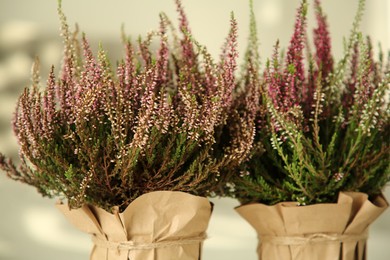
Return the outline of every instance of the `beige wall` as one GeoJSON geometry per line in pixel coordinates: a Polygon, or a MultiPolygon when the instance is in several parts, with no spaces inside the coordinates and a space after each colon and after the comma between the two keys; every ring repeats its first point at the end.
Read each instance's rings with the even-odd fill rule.
{"type": "MultiPolygon", "coordinates": [[[[158,14],[162,11],[168,14],[173,20],[176,16],[173,0],[80,0],[63,0],[63,7],[71,24],[78,22],[87,35],[101,39],[108,38],[112,40],[118,40],[120,27],[124,22],[127,32],[136,35],[155,29],[158,25],[158,14]]],[[[230,12],[234,11],[239,23],[240,33],[240,47],[244,48],[248,24],[248,5],[246,0],[183,0],[193,32],[197,39],[208,46],[214,54],[218,53],[221,44],[227,32],[230,12]]],[[[294,11],[299,4],[299,0],[254,0],[254,4],[264,56],[268,57],[269,51],[277,38],[286,43],[292,30],[292,24],[294,17],[294,11]]],[[[42,33],[57,33],[59,25],[56,13],[56,0],[0,0],[0,24],[23,21],[35,23],[42,33]]],[[[385,46],[390,47],[390,0],[368,0],[366,11],[362,26],[363,32],[370,33],[374,41],[380,41],[385,46]]],[[[329,22],[334,40],[335,50],[339,55],[343,36],[348,34],[357,4],[357,0],[325,0],[323,4],[324,9],[328,14],[329,22]]]]}

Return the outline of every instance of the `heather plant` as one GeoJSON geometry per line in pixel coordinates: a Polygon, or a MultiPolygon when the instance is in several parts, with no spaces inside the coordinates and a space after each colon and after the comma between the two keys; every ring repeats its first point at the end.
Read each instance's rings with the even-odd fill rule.
{"type": "Polygon", "coordinates": [[[114,69],[102,47],[95,58],[85,34],[80,40],[77,33],[71,33],[60,4],[58,8],[64,42],[64,58],[59,77],[55,76],[54,67],[50,73],[45,88],[41,90],[38,63],[34,65],[32,85],[24,90],[18,101],[13,125],[20,147],[20,167],[0,154],[0,167],[10,178],[35,186],[42,195],[51,197],[56,196],[67,199],[71,208],[76,208],[88,203],[108,210],[117,205],[122,210],[137,197],[148,192],[160,190],[182,191],[207,197],[220,187],[233,168],[245,159],[254,135],[246,135],[247,131],[235,131],[241,128],[239,124],[248,125],[251,121],[233,111],[233,93],[236,86],[237,24],[232,14],[231,27],[219,61],[215,62],[205,48],[193,39],[181,2],[176,0],[179,17],[179,35],[166,15],[160,14],[160,29],[135,43],[123,35],[125,56],[114,69]],[[159,48],[154,52],[153,45],[157,40],[159,48]]]}
{"type": "MultiPolygon", "coordinates": [[[[331,41],[325,15],[318,0],[314,2],[317,25],[313,33],[315,50],[312,54],[307,38],[307,3],[303,0],[298,10],[293,34],[286,54],[283,56],[277,41],[273,56],[267,61],[263,74],[250,64],[259,64],[259,59],[249,60],[244,90],[237,98],[238,108],[247,112],[249,107],[256,109],[256,131],[254,145],[250,159],[242,165],[240,176],[233,181],[235,187],[233,193],[242,203],[257,202],[273,204],[283,201],[295,201],[301,205],[317,203],[336,202],[339,191],[361,191],[373,196],[380,194],[383,187],[390,179],[389,161],[390,157],[389,87],[390,83],[390,64],[389,57],[386,62],[381,51],[378,60],[374,60],[372,46],[369,38],[365,38],[359,30],[364,8],[364,1],[360,0],[350,36],[346,41],[344,55],[337,63],[331,52],[331,41]],[[255,106],[251,100],[256,99],[257,92],[252,90],[253,79],[259,82],[260,95],[255,106]]],[[[256,31],[252,29],[252,42],[256,42],[256,31]]],[[[257,44],[248,46],[253,53],[257,48],[257,44]]]]}

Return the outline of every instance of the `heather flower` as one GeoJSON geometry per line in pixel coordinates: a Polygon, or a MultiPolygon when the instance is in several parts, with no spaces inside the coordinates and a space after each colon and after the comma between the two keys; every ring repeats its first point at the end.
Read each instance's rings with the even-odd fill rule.
{"type": "MultiPolygon", "coordinates": [[[[194,40],[181,2],[176,0],[179,17],[179,35],[165,14],[160,14],[160,28],[134,43],[123,35],[125,57],[113,68],[102,46],[95,56],[85,34],[79,39],[77,32],[71,33],[60,5],[58,9],[61,23],[61,30],[64,41],[64,56],[60,75],[56,76],[52,67],[45,89],[41,92],[38,65],[33,72],[33,82],[19,98],[14,119],[14,128],[20,147],[21,166],[16,167],[13,162],[0,154],[0,167],[11,178],[34,186],[45,196],[57,196],[67,199],[70,206],[76,208],[88,203],[110,210],[114,205],[123,209],[137,197],[145,193],[158,190],[183,191],[207,197],[219,190],[234,168],[242,162],[250,151],[254,132],[254,123],[236,111],[233,98],[238,82],[235,76],[237,67],[237,23],[233,15],[230,29],[220,61],[215,62],[205,47],[194,40]],[[159,42],[158,50],[154,50],[150,44],[157,38],[159,42]],[[233,126],[228,123],[238,120],[233,126]],[[241,122],[245,129],[240,128],[241,122]]],[[[258,79],[252,75],[249,79],[253,93],[258,79]]],[[[253,119],[256,103],[252,99],[250,112],[253,119]]]]}
{"type": "Polygon", "coordinates": [[[314,4],[317,26],[314,30],[314,53],[310,52],[306,35],[306,16],[307,2],[303,1],[298,9],[293,34],[285,57],[281,56],[278,41],[271,60],[267,62],[266,67],[258,84],[261,94],[259,98],[253,149],[249,160],[241,165],[241,172],[247,172],[235,178],[235,190],[232,194],[244,203],[256,201],[271,204],[283,201],[295,201],[307,204],[336,201],[339,191],[361,191],[373,196],[378,195],[383,187],[390,179],[389,159],[390,155],[390,129],[388,96],[390,83],[390,72],[382,53],[377,61],[373,58],[372,45],[359,31],[359,25],[364,9],[364,1],[360,0],[357,13],[343,57],[337,62],[331,53],[331,41],[325,15],[321,8],[320,1],[316,0],[314,4]],[[305,63],[305,50],[307,54],[305,63]]]}

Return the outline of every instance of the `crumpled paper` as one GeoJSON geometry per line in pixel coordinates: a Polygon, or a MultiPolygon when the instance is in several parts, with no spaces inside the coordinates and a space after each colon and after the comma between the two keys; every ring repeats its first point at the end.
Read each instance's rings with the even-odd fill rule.
{"type": "Polygon", "coordinates": [[[157,191],[145,194],[137,198],[122,213],[117,210],[112,213],[90,205],[86,205],[78,209],[69,209],[68,205],[58,202],[57,207],[74,226],[84,232],[91,234],[94,242],[94,246],[90,256],[90,260],[177,260],[200,260],[202,247],[212,210],[212,206],[208,199],[181,192],[167,191],[157,191]]]}
{"type": "Polygon", "coordinates": [[[268,260],[326,260],[365,260],[367,255],[366,248],[366,242],[369,225],[389,206],[386,200],[382,195],[370,201],[366,194],[357,192],[340,192],[337,204],[318,204],[306,206],[299,206],[293,202],[285,202],[270,206],[258,203],[240,206],[235,209],[257,232],[259,239],[259,244],[257,250],[259,259],[268,260]]]}

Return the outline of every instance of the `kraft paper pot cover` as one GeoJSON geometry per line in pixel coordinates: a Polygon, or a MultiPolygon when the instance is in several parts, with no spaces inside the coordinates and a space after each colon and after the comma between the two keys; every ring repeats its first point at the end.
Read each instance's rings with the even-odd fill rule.
{"type": "Polygon", "coordinates": [[[191,195],[183,192],[165,191],[157,191],[145,194],[137,198],[122,213],[116,208],[110,213],[100,208],[89,205],[70,210],[67,204],[58,203],[57,207],[74,226],[84,232],[91,234],[94,244],[91,254],[90,260],[129,260],[200,260],[202,247],[212,210],[212,205],[207,198],[191,195]]]}
{"type": "Polygon", "coordinates": [[[250,204],[237,207],[236,211],[256,230],[259,240],[257,251],[259,259],[268,260],[307,260],[366,260],[366,243],[369,226],[389,205],[382,194],[369,201],[367,194],[356,192],[340,192],[337,204],[328,203],[305,206],[299,206],[294,202],[285,202],[270,206],[259,203],[250,204]]]}

